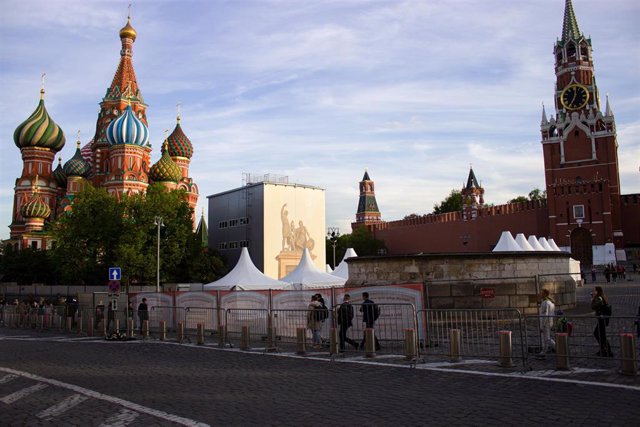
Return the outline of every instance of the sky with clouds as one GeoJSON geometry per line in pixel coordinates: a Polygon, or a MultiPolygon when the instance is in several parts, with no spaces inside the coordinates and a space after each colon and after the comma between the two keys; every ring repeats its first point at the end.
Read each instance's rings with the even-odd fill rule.
{"type": "MultiPolygon", "coordinates": [[[[288,175],[289,181],[326,188],[326,223],[348,232],[358,206],[358,183],[366,168],[376,184],[377,201],[384,220],[400,219],[411,213],[425,214],[466,180],[470,163],[485,189],[485,202],[499,204],[545,185],[539,127],[543,101],[549,114],[554,114],[553,46],[562,29],[564,0],[285,0],[134,1],[131,21],[138,33],[133,58],[138,81],[146,103],[155,163],[165,130],[175,127],[176,103],[181,102],[182,128],[195,146],[190,173],[201,189],[198,211],[206,205],[206,196],[241,186],[243,173],[288,175]]],[[[111,82],[119,60],[119,30],[126,22],[128,2],[112,1],[0,0],[3,12],[0,18],[0,222],[0,238],[8,238],[15,180],[20,175],[23,162],[12,138],[14,129],[33,112],[39,99],[40,75],[46,71],[46,105],[50,114],[66,133],[67,142],[60,154],[65,162],[74,154],[77,130],[84,145],[94,134],[99,103],[111,82]]],[[[581,32],[592,38],[596,74],[602,100],[607,92],[617,123],[622,194],[640,193],[640,3],[636,0],[573,0],[581,32]]]]}

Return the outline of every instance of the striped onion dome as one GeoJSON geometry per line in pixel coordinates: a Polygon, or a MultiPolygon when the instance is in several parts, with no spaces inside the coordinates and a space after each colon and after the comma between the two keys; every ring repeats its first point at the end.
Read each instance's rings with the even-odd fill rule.
{"type": "Polygon", "coordinates": [[[112,121],[108,126],[106,132],[106,137],[110,145],[119,145],[126,144],[142,146],[143,147],[147,145],[149,140],[149,132],[147,127],[142,121],[137,118],[130,105],[129,104],[121,116],[112,121]]]}
{"type": "Polygon", "coordinates": [[[80,147],[81,143],[80,141],[77,141],[77,147],[76,152],[70,160],[65,163],[63,170],[67,177],[74,176],[79,176],[84,178],[88,177],[91,171],[91,166],[82,156],[80,147]]]}
{"type": "Polygon", "coordinates": [[[66,188],[67,182],[67,176],[64,171],[61,163],[62,159],[63,158],[59,158],[58,166],[56,168],[53,172],[52,174],[56,182],[59,187],[66,188]]]}
{"type": "MultiPolygon", "coordinates": [[[[51,209],[48,204],[44,201],[39,192],[37,185],[37,183],[35,189],[32,195],[21,207],[21,213],[24,218],[40,218],[45,219],[49,217],[51,213],[51,209]]],[[[36,176],[36,183],[38,178],[36,176]]]]}
{"type": "Polygon", "coordinates": [[[34,147],[47,148],[57,152],[61,150],[65,143],[65,137],[61,128],[52,120],[47,111],[44,104],[44,89],[41,89],[41,95],[39,103],[36,109],[29,118],[19,125],[14,132],[13,138],[15,143],[18,148],[34,147]]]}
{"type": "Polygon", "coordinates": [[[180,123],[180,117],[178,116],[177,120],[177,124],[175,128],[171,134],[168,138],[168,146],[169,154],[172,158],[177,156],[182,157],[191,158],[193,154],[193,147],[191,142],[185,134],[182,129],[180,123]]]}
{"type": "Polygon", "coordinates": [[[167,140],[165,140],[162,151],[162,155],[159,161],[150,168],[149,176],[152,181],[157,182],[173,182],[177,183],[181,179],[182,175],[180,168],[171,158],[168,151],[167,146],[168,145],[167,140]]]}

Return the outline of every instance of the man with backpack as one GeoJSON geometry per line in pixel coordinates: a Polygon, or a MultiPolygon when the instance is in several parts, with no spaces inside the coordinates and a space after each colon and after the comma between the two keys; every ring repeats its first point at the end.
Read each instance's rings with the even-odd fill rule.
{"type": "MultiPolygon", "coordinates": [[[[359,311],[362,313],[363,318],[363,322],[365,325],[365,334],[362,342],[360,346],[361,348],[365,348],[366,334],[366,329],[373,329],[375,321],[379,318],[380,312],[379,307],[375,304],[373,300],[369,299],[369,292],[363,292],[363,301],[359,311]]],[[[376,351],[380,350],[380,345],[377,337],[374,333],[375,345],[375,349],[376,351]]]]}
{"type": "Polygon", "coordinates": [[[343,298],[343,303],[338,307],[337,314],[337,322],[339,326],[339,351],[344,353],[345,347],[345,342],[351,344],[355,349],[359,349],[359,344],[346,336],[348,329],[352,326],[352,322],[354,315],[353,307],[350,302],[350,294],[345,294],[343,298]]]}

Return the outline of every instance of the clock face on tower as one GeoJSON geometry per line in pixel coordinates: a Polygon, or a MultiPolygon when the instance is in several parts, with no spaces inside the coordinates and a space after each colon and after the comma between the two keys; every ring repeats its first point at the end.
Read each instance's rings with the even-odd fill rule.
{"type": "Polygon", "coordinates": [[[565,88],[562,92],[560,97],[562,104],[566,109],[571,110],[576,110],[584,107],[587,103],[589,99],[589,93],[586,87],[578,84],[571,84],[565,88]]]}

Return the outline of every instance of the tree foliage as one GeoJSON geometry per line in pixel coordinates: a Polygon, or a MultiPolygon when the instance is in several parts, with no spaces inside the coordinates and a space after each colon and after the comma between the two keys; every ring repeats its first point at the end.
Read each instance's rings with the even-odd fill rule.
{"type": "Polygon", "coordinates": [[[539,188],[535,188],[529,192],[528,197],[522,195],[508,201],[508,203],[512,203],[532,201],[546,201],[547,196],[546,195],[546,191],[540,190],[539,188]]]}
{"type": "Polygon", "coordinates": [[[433,214],[440,214],[448,212],[454,212],[462,210],[462,196],[460,191],[453,189],[447,197],[439,204],[434,205],[433,214]]]}
{"type": "MultiPolygon", "coordinates": [[[[350,234],[345,234],[340,236],[337,241],[336,248],[336,265],[339,264],[348,248],[353,248],[359,256],[378,255],[382,253],[386,253],[386,247],[383,241],[375,238],[366,227],[358,227],[350,234]]],[[[329,264],[332,265],[333,255],[333,249],[330,239],[326,240],[326,258],[329,264]]]]}
{"type": "Polygon", "coordinates": [[[181,191],[168,191],[159,184],[151,184],[146,193],[126,196],[119,202],[103,189],[96,189],[89,186],[75,198],[71,213],[58,219],[53,228],[56,245],[52,252],[62,280],[67,284],[100,284],[107,280],[108,267],[118,266],[122,268],[122,280],[140,284],[151,284],[155,282],[157,261],[158,233],[154,218],[161,217],[164,225],[160,229],[160,264],[161,282],[190,282],[194,277],[213,278],[225,271],[224,263],[214,254],[204,254],[192,230],[192,212],[181,191]]]}
{"type": "Polygon", "coordinates": [[[4,282],[15,282],[20,286],[28,286],[34,283],[43,283],[53,285],[56,281],[54,265],[50,253],[46,251],[35,250],[28,248],[21,250],[15,250],[12,245],[8,245],[3,251],[0,263],[0,276],[4,282]]]}

